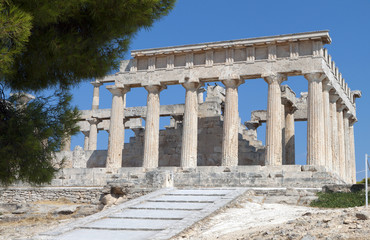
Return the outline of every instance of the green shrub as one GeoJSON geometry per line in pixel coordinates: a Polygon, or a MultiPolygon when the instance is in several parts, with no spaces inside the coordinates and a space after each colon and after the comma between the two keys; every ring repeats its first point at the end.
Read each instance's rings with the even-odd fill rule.
{"type": "Polygon", "coordinates": [[[319,198],[311,203],[310,206],[314,207],[331,208],[345,208],[352,207],[361,206],[365,205],[365,191],[358,191],[360,192],[340,193],[325,193],[321,192],[317,193],[317,194],[319,198]]]}
{"type": "MultiPolygon", "coordinates": [[[[365,178],[360,181],[356,183],[358,184],[365,184],[365,178]]],[[[368,184],[370,184],[370,178],[366,179],[368,180],[368,184]]]]}

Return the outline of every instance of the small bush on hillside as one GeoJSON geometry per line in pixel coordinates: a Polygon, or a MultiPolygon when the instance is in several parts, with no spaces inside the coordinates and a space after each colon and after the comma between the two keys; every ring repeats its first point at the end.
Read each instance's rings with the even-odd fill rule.
{"type": "MultiPolygon", "coordinates": [[[[365,184],[365,178],[360,181],[356,183],[358,184],[365,184]]],[[[368,184],[370,184],[370,178],[366,179],[368,180],[368,184]]]]}
{"type": "Polygon", "coordinates": [[[332,208],[345,208],[352,207],[361,206],[365,205],[365,191],[358,191],[360,192],[340,193],[339,192],[333,193],[324,193],[320,192],[316,194],[320,197],[309,205],[313,207],[332,208]]]}

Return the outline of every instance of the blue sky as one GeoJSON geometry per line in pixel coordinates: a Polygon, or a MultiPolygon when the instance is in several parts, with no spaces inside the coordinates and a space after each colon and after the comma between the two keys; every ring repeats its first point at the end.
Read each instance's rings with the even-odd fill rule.
{"type": "MultiPolygon", "coordinates": [[[[370,83],[370,79],[368,75],[370,50],[370,1],[366,0],[347,1],[341,0],[329,0],[325,1],[313,0],[303,0],[299,1],[287,0],[278,1],[274,0],[257,1],[243,0],[178,0],[174,9],[170,14],[154,24],[150,29],[144,29],[138,33],[132,42],[130,50],[170,46],[255,37],[276,35],[321,30],[329,30],[332,40],[331,44],[325,46],[352,90],[358,89],[362,91],[363,97],[357,100],[357,112],[358,122],[355,126],[356,161],[357,171],[364,170],[364,153],[370,153],[369,132],[369,124],[370,114],[369,110],[370,100],[368,94],[370,83]]],[[[261,109],[266,109],[267,101],[267,85],[261,78],[248,81],[239,88],[239,111],[243,122],[249,120],[251,111],[261,109]]],[[[87,82],[73,90],[74,102],[80,109],[91,109],[93,86],[87,82]]],[[[296,122],[296,163],[305,165],[306,151],[306,122],[296,122]]],[[[161,93],[161,104],[184,103],[185,90],[180,86],[172,86],[161,93]]],[[[138,87],[127,94],[127,106],[146,106],[146,91],[138,87]]],[[[302,77],[292,77],[282,84],[290,85],[299,97],[300,92],[307,91],[307,81],[302,77]]],[[[105,89],[101,88],[101,101],[100,108],[111,108],[111,94],[105,89]]],[[[98,149],[107,149],[108,133],[99,131],[98,149]]],[[[72,138],[72,149],[76,145],[83,145],[82,134],[72,138]]],[[[258,138],[263,141],[265,137],[265,125],[258,129],[258,138]]],[[[161,118],[161,126],[168,125],[169,118],[161,118]]],[[[132,134],[128,129],[126,135],[126,143],[132,134]]],[[[357,179],[361,179],[365,176],[363,172],[357,175],[357,179]]],[[[130,59],[130,52],[124,58],[130,59]]]]}

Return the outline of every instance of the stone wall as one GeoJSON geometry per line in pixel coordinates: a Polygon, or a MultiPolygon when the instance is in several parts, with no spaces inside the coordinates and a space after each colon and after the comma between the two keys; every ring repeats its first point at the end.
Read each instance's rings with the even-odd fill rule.
{"type": "Polygon", "coordinates": [[[67,187],[69,188],[61,187],[42,187],[38,188],[28,187],[13,187],[9,188],[0,188],[0,203],[10,203],[14,204],[21,203],[26,203],[38,201],[55,201],[65,199],[75,203],[87,203],[98,204],[100,199],[102,195],[102,187],[67,187]]]}
{"type": "MultiPolygon", "coordinates": [[[[222,116],[216,116],[212,117],[204,117],[198,119],[198,166],[221,166],[221,161],[223,126],[222,116]]],[[[182,139],[182,123],[178,123],[174,126],[170,126],[165,129],[159,131],[159,166],[163,167],[168,166],[180,166],[182,139]]],[[[69,168],[96,168],[105,167],[107,152],[106,150],[85,150],[78,147],[73,151],[64,151],[57,154],[59,160],[65,157],[67,163],[64,165],[69,168]]],[[[264,165],[264,154],[265,150],[261,142],[253,140],[245,133],[245,126],[241,125],[239,133],[239,165],[264,165]]],[[[122,154],[123,158],[122,167],[141,167],[142,165],[145,129],[139,128],[134,130],[135,136],[130,138],[129,143],[125,143],[125,147],[122,154]]]]}

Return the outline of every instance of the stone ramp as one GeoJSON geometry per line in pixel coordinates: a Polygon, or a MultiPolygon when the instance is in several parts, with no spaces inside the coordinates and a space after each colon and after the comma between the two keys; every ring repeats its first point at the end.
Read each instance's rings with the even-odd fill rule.
{"type": "Polygon", "coordinates": [[[99,240],[103,239],[116,240],[141,240],[148,239],[157,240],[170,238],[229,203],[247,190],[246,188],[198,189],[162,189],[130,201],[121,204],[93,215],[78,220],[52,231],[41,234],[33,239],[78,240],[99,240]]]}

